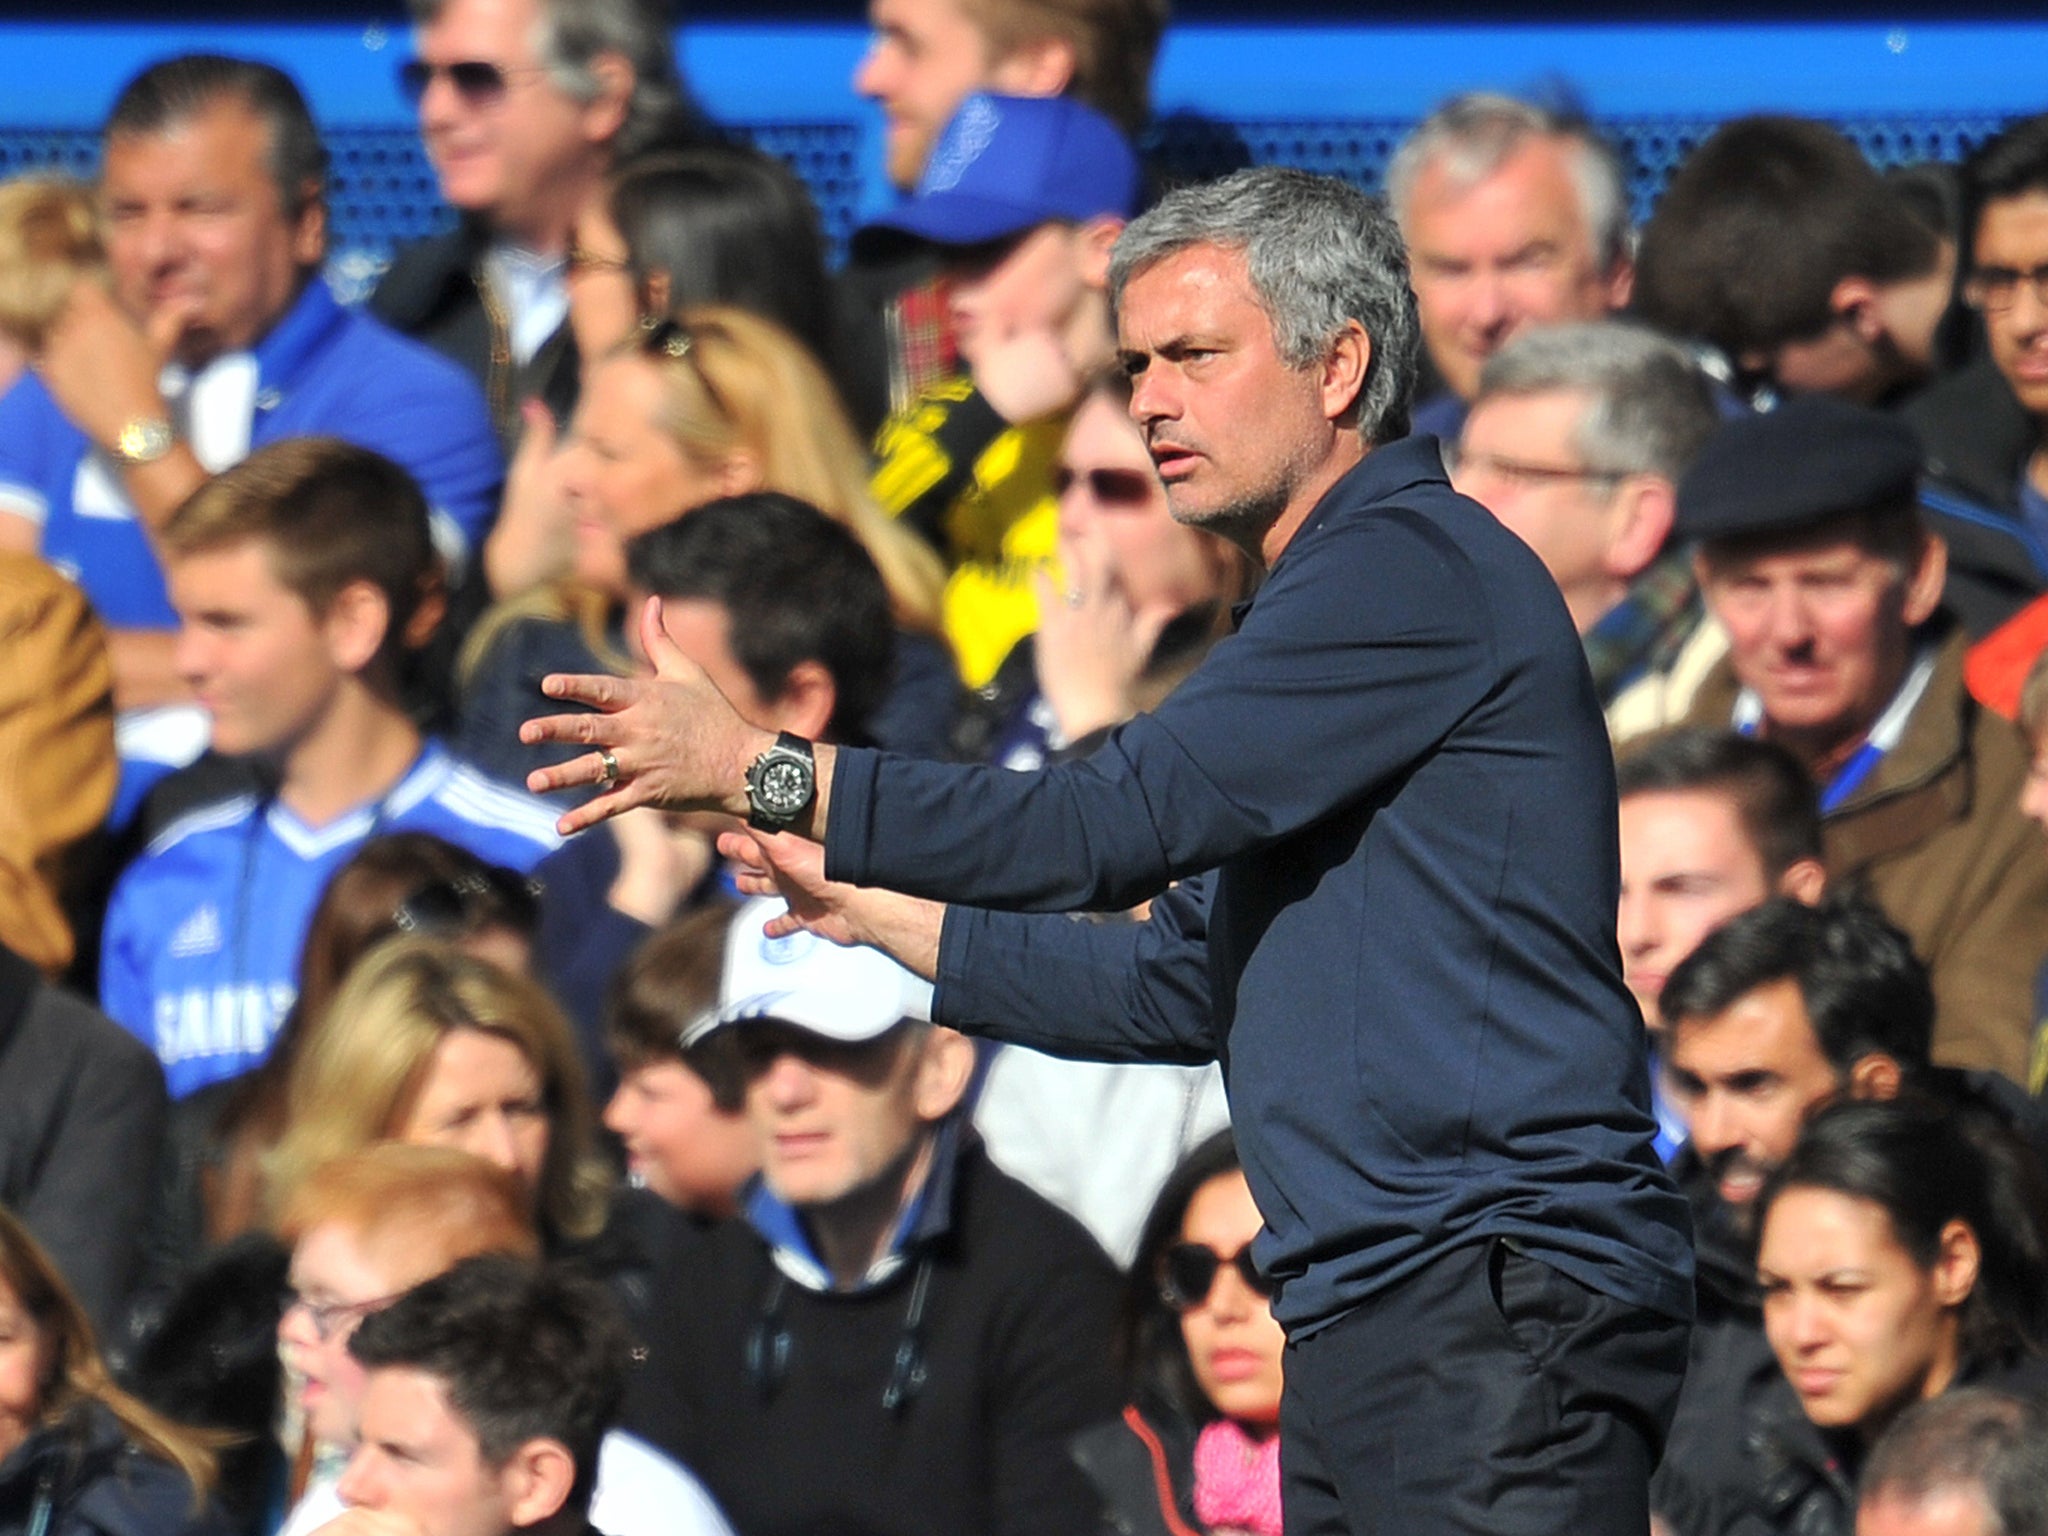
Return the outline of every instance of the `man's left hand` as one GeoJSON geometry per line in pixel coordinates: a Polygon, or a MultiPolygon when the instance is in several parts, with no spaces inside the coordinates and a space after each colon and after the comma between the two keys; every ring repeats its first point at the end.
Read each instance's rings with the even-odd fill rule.
{"type": "Polygon", "coordinates": [[[658,805],[673,810],[711,810],[745,818],[749,810],[745,781],[746,768],[776,740],[774,734],[748,725],[704,673],[677,648],[662,626],[660,598],[649,598],[640,618],[644,652],[655,667],[654,678],[551,674],[542,681],[542,690],[549,698],[588,705],[597,712],[547,716],[526,721],[519,734],[524,743],[564,742],[592,748],[587,754],[529,774],[526,787],[537,793],[580,785],[598,785],[603,792],[559,818],[557,829],[566,836],[637,806],[658,805]]]}
{"type": "Polygon", "coordinates": [[[159,387],[159,375],[180,339],[190,312],[189,302],[166,303],[141,327],[124,312],[101,282],[83,277],[76,281],[61,313],[48,329],[34,366],[61,412],[101,449],[112,449],[123,428],[134,421],[165,418],[168,412],[159,387]]]}

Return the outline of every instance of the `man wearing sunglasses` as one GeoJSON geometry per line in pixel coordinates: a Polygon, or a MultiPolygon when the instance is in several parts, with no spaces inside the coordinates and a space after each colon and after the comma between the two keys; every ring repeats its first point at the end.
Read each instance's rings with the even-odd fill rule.
{"type": "Polygon", "coordinates": [[[1704,377],[1682,348],[1642,328],[1608,320],[1527,330],[1488,360],[1456,450],[1452,481],[1530,546],[1558,584],[1584,645],[1600,698],[1617,738],[1670,723],[1682,715],[1688,692],[1725,647],[1705,616],[1687,556],[1670,543],[1678,480],[1717,423],[1715,403],[1704,377]]]}
{"type": "Polygon", "coordinates": [[[417,479],[434,513],[437,544],[459,562],[493,517],[503,466],[477,389],[443,358],[338,303],[318,274],[325,253],[327,152],[296,84],[267,63],[191,54],[152,65],[125,85],[106,122],[100,189],[109,283],[80,282],[31,371],[0,402],[0,545],[38,552],[77,580],[109,627],[125,780],[115,818],[124,820],[148,780],[199,755],[207,735],[172,659],[174,615],[160,566],[160,534],[177,507],[210,478],[262,446],[291,436],[336,435],[389,456],[417,479]]]}
{"type": "Polygon", "coordinates": [[[447,202],[462,216],[457,228],[402,251],[370,301],[375,314],[456,360],[484,386],[498,431],[509,442],[517,434],[520,404],[536,395],[566,421],[576,393],[577,359],[567,325],[566,254],[575,217],[620,157],[687,136],[689,116],[661,6],[653,0],[409,0],[416,54],[399,66],[398,87],[417,109],[421,136],[447,202]]]}
{"type": "Polygon", "coordinates": [[[625,1422],[702,1476],[737,1529],[763,1536],[810,1531],[896,1536],[975,1531],[1062,1536],[1098,1529],[1096,1498],[1066,1452],[1068,1438],[1116,1411],[1117,1393],[1108,1352],[1117,1281],[1108,1261],[1074,1222],[1000,1172],[970,1132],[963,1112],[976,1052],[963,1036],[928,1022],[929,985],[879,952],[832,945],[805,932],[773,939],[764,930],[784,904],[765,898],[741,907],[724,933],[716,1003],[680,1033],[684,1050],[726,1036],[744,1080],[744,1110],[762,1162],[733,1221],[678,1224],[668,1271],[688,1281],[666,1288],[647,1329],[648,1356],[625,1422]]]}
{"type": "Polygon", "coordinates": [[[805,924],[836,938],[878,937],[936,984],[934,1014],[1003,1039],[1087,1058],[1223,1061],[1246,1175],[1266,1226],[1253,1249],[1289,1338],[1280,1433],[1289,1532],[1640,1533],[1649,1527],[1648,1484],[1682,1376],[1693,1293],[1687,1212],[1655,1155],[1641,1018],[1623,983],[1615,939],[1617,818],[1611,752],[1579,642],[1554,584],[1526,546],[1445,481],[1437,442],[1407,432],[1420,332],[1400,237],[1380,207],[1337,179],[1266,167],[1172,193],[1119,238],[1109,275],[1132,404],[1177,518],[1227,536],[1268,572],[1235,632],[1156,710],[1125,723],[1087,760],[1021,774],[816,746],[747,729],[672,649],[656,646],[658,680],[548,677],[545,693],[598,710],[528,722],[527,740],[572,739],[593,750],[528,782],[610,786],[557,823],[567,831],[645,801],[745,814],[763,837],[721,842],[775,861],[805,924]],[[1151,916],[1138,926],[1072,922],[1063,915],[1144,901],[1151,916]],[[902,905],[894,891],[976,905],[902,905]]]}

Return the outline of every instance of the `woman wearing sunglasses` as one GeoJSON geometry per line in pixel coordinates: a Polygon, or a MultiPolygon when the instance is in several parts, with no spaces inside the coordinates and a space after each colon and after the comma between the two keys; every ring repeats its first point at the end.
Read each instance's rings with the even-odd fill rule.
{"type": "Polygon", "coordinates": [[[1075,1458],[1105,1497],[1105,1531],[1145,1536],[1280,1536],[1279,1413],[1284,1335],[1271,1313],[1268,1287],[1251,1262],[1249,1245],[1262,1226],[1227,1130],[1196,1147],[1165,1185],[1147,1222],[1128,1284],[1120,1340],[1131,1400],[1119,1420],[1085,1433],[1074,1444],[1075,1458]]]}

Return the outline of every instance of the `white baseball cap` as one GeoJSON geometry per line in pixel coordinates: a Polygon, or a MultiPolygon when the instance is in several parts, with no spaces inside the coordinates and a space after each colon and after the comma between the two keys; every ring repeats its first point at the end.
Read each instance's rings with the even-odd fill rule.
{"type": "Polygon", "coordinates": [[[906,1019],[930,1020],[933,986],[878,950],[865,946],[842,946],[803,931],[771,939],[763,931],[769,920],[787,912],[787,904],[778,897],[757,897],[744,904],[729,926],[718,1008],[695,1019],[682,1033],[681,1044],[690,1047],[720,1028],[750,1020],[775,1020],[836,1042],[860,1043],[877,1039],[906,1019]]]}

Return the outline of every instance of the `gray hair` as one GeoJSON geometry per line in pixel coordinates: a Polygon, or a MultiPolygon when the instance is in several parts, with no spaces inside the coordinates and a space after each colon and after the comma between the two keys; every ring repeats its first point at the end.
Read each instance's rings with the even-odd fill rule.
{"type": "MultiPolygon", "coordinates": [[[[617,159],[684,136],[693,117],[675,61],[667,0],[536,0],[539,17],[534,55],[558,89],[577,102],[595,101],[601,87],[592,66],[602,54],[623,56],[634,72],[634,86],[621,127],[612,145],[617,159]]],[[[451,0],[407,0],[414,25],[431,25],[445,11],[451,0]]]]}
{"type": "Polygon", "coordinates": [[[1862,1480],[1861,1506],[1892,1499],[1912,1505],[1944,1492],[1972,1492],[1981,1499],[1996,1536],[2041,1536],[2048,1531],[2048,1413],[2040,1406],[1980,1387],[1953,1390],[1908,1409],[1877,1442],[1862,1480]]]}
{"type": "Polygon", "coordinates": [[[1397,149],[1386,172],[1387,202],[1405,229],[1413,187],[1427,165],[1439,163],[1455,187],[1469,189],[1497,171],[1508,158],[1532,139],[1560,140],[1570,148],[1569,170],[1580,197],[1582,216],[1593,239],[1596,261],[1606,271],[1632,252],[1632,232],[1628,197],[1620,161],[1612,148],[1585,122],[1506,95],[1477,92],[1457,96],[1428,116],[1397,149]]]}
{"type": "Polygon", "coordinates": [[[1717,426],[1719,415],[1710,385],[1688,350],[1641,325],[1609,320],[1536,327],[1522,332],[1487,361],[1480,376],[1476,404],[1496,396],[1526,396],[1566,391],[1585,394],[1589,401],[1575,428],[1573,446],[1587,468],[1617,474],[1654,474],[1676,484],[1717,426]]]}
{"type": "Polygon", "coordinates": [[[1335,178],[1279,167],[1262,167],[1177,190],[1127,226],[1115,245],[1110,268],[1111,302],[1118,303],[1130,278],[1184,249],[1205,244],[1243,253],[1255,297],[1271,322],[1275,347],[1285,364],[1298,370],[1320,363],[1348,322],[1356,319],[1371,339],[1371,355],[1356,406],[1360,434],[1373,445],[1406,436],[1419,347],[1419,327],[1405,249],[1392,221],[1378,202],[1335,178]]]}

